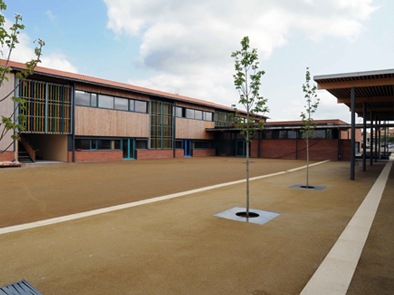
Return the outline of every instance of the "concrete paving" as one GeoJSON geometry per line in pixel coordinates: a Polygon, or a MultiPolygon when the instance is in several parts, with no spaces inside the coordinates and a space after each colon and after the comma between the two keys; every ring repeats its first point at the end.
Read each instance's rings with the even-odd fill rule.
{"type": "MultiPolygon", "coordinates": [[[[305,169],[256,180],[251,182],[251,208],[281,213],[281,215],[263,225],[240,222],[215,217],[214,214],[236,206],[244,207],[245,197],[245,184],[241,183],[192,194],[186,196],[43,227],[0,235],[0,251],[1,255],[0,286],[25,278],[44,294],[283,294],[299,294],[335,243],[375,182],[385,164],[382,160],[363,173],[360,166],[356,167],[356,181],[349,181],[349,162],[331,162],[312,167],[310,184],[327,186],[323,191],[309,191],[287,188],[292,185],[305,182],[305,169]]],[[[260,172],[258,166],[264,166],[263,174],[279,172],[304,165],[304,161],[257,160],[254,164],[254,177],[260,172]]],[[[244,166],[241,159],[213,158],[201,160],[205,165],[188,162],[195,173],[199,166],[208,179],[216,178],[207,173],[226,160],[233,163],[224,167],[236,171],[231,167],[244,166]],[[210,161],[219,161],[210,167],[210,161]]],[[[353,294],[375,294],[363,292],[370,289],[361,282],[375,273],[362,271],[362,280],[353,281],[349,290],[353,294]]],[[[188,186],[183,183],[188,178],[180,173],[180,179],[159,178],[162,191],[167,192],[171,183],[177,183],[183,188],[188,186]]],[[[73,190],[78,195],[83,183],[82,178],[80,186],[63,187],[56,196],[60,204],[68,203],[61,201],[73,190]]],[[[381,271],[393,271],[392,251],[388,250],[381,255],[385,257],[381,271]]],[[[50,170],[53,176],[63,170],[69,183],[76,183],[66,171],[71,168],[61,165],[50,170]]],[[[189,189],[209,181],[196,179],[190,174],[189,189]]],[[[119,169],[125,164],[117,164],[113,170],[106,169],[107,181],[122,183],[111,178],[111,172],[119,169]]],[[[40,214],[34,214],[35,218],[14,218],[13,224],[36,220],[40,214]]],[[[124,194],[124,187],[112,185],[112,194],[124,194]]],[[[91,204],[91,198],[87,197],[85,208],[96,209],[101,202],[91,204]]],[[[382,202],[393,197],[391,187],[384,191],[382,202]]],[[[40,189],[55,189],[51,184],[44,182],[40,189]]],[[[380,246],[391,249],[392,244],[385,245],[391,239],[385,239],[380,246]]],[[[2,191],[12,194],[12,188],[1,187],[2,191]]],[[[377,235],[374,221],[370,236],[377,235]]],[[[43,196],[38,193],[40,185],[36,184],[35,196],[43,196]]],[[[375,255],[363,255],[360,262],[375,255]]],[[[99,169],[89,168],[92,173],[99,173],[99,169]]],[[[151,177],[155,177],[156,169],[151,169],[151,177]]],[[[123,198],[117,198],[114,203],[121,202],[123,198]]],[[[185,171],[180,162],[178,169],[185,171]]],[[[146,184],[141,176],[138,181],[146,184]]],[[[149,165],[154,165],[149,161],[143,161],[149,165]]],[[[99,189],[106,190],[103,184],[99,189]]]]}

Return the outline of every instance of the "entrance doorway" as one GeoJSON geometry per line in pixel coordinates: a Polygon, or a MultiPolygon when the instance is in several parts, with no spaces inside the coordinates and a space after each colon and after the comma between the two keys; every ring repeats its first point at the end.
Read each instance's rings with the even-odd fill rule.
{"type": "Polygon", "coordinates": [[[123,152],[123,159],[126,160],[134,159],[135,157],[135,139],[131,138],[123,138],[121,143],[123,152]]]}
{"type": "Polygon", "coordinates": [[[184,152],[184,157],[191,157],[191,140],[183,140],[184,152]]]}
{"type": "Polygon", "coordinates": [[[244,140],[237,140],[236,143],[236,156],[239,157],[245,157],[246,155],[246,141],[244,140]]]}

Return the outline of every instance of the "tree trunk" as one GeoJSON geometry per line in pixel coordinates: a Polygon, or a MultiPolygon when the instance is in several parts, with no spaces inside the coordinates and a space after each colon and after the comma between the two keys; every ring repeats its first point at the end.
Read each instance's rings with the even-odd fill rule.
{"type": "Polygon", "coordinates": [[[306,188],[308,188],[309,182],[309,134],[306,140],[307,150],[307,165],[306,180],[306,188]]]}
{"type": "Polygon", "coordinates": [[[246,173],[247,177],[246,186],[246,196],[247,194],[246,203],[246,216],[249,217],[249,140],[247,135],[246,148],[246,173]]]}

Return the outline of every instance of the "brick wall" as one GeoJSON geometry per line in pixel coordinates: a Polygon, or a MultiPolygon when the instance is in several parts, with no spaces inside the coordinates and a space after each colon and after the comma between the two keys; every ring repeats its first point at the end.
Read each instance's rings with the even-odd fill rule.
{"type": "MultiPolygon", "coordinates": [[[[290,159],[300,159],[306,159],[306,141],[302,139],[298,139],[298,146],[295,141],[297,140],[287,139],[274,140],[261,140],[260,147],[260,157],[263,158],[290,159]]],[[[309,157],[312,160],[338,160],[338,139],[309,139],[310,154],[309,157]]],[[[257,140],[253,140],[251,153],[252,157],[257,157],[257,152],[258,144],[257,140]]],[[[343,153],[347,152],[345,147],[343,147],[343,153]]],[[[346,142],[349,140],[344,140],[341,142],[346,142]]]]}
{"type": "Polygon", "coordinates": [[[258,140],[256,139],[254,141],[253,139],[251,143],[251,147],[250,151],[251,151],[250,157],[253,158],[258,158],[258,140]]]}
{"type": "Polygon", "coordinates": [[[15,159],[15,153],[12,151],[7,151],[1,154],[0,155],[0,161],[11,161],[15,159]]]}
{"type": "Polygon", "coordinates": [[[216,153],[215,149],[193,149],[193,157],[200,157],[211,156],[215,156],[215,152],[216,153]]]}
{"type": "Polygon", "coordinates": [[[351,140],[341,140],[341,160],[344,161],[350,161],[351,159],[351,140]]]}
{"type": "Polygon", "coordinates": [[[169,149],[171,150],[138,150],[136,151],[137,157],[138,160],[157,159],[173,158],[173,149],[169,149]]]}
{"type": "MultiPolygon", "coordinates": [[[[296,140],[286,139],[277,140],[273,139],[274,140],[261,140],[260,145],[260,158],[267,158],[288,159],[296,159],[296,140]]],[[[253,153],[253,144],[252,146],[252,155],[253,153]]]]}
{"type": "MultiPolygon", "coordinates": [[[[75,154],[75,162],[94,162],[113,161],[119,161],[123,160],[123,152],[118,150],[114,151],[76,151],[75,154]]],[[[70,150],[68,153],[68,162],[72,162],[72,153],[70,150]]]]}
{"type": "Polygon", "coordinates": [[[176,158],[183,158],[184,156],[184,150],[182,149],[176,149],[176,158]]]}
{"type": "MultiPolygon", "coordinates": [[[[309,159],[312,160],[331,160],[336,161],[338,158],[338,139],[309,139],[309,154],[310,152],[309,159]]],[[[306,159],[307,157],[306,145],[306,141],[302,139],[303,140],[298,140],[298,159],[306,159]]]]}

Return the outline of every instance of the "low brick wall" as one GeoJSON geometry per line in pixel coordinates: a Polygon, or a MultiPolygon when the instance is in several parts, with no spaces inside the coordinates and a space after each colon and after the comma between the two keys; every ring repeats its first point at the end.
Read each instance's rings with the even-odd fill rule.
{"type": "Polygon", "coordinates": [[[173,149],[169,149],[171,150],[137,150],[136,153],[137,156],[136,156],[138,160],[158,159],[174,158],[173,157],[173,149]]]}
{"type": "Polygon", "coordinates": [[[216,151],[214,150],[216,149],[193,149],[193,154],[192,152],[193,157],[202,157],[211,156],[215,156],[216,151]]]}
{"type": "MultiPolygon", "coordinates": [[[[331,160],[335,161],[338,160],[338,139],[309,139],[309,160],[331,160]]],[[[306,159],[307,157],[306,145],[306,141],[302,139],[303,140],[298,140],[298,159],[306,159]]]]}
{"type": "Polygon", "coordinates": [[[13,161],[15,158],[15,152],[11,151],[7,151],[1,154],[0,155],[0,161],[13,161]]]}
{"type": "Polygon", "coordinates": [[[351,159],[351,140],[341,140],[341,161],[350,161],[351,159]]]}
{"type": "Polygon", "coordinates": [[[177,149],[176,152],[176,158],[183,158],[184,156],[184,150],[182,149],[177,149]]]}
{"type": "MultiPolygon", "coordinates": [[[[260,157],[263,158],[287,159],[296,159],[296,140],[286,139],[268,139],[266,140],[261,140],[260,145],[260,157]]],[[[253,154],[253,149],[252,150],[252,156],[253,154]]],[[[253,144],[252,147],[253,148],[253,144]]]]}
{"type": "MultiPolygon", "coordinates": [[[[75,154],[75,162],[95,162],[114,161],[119,161],[123,160],[123,152],[119,150],[115,150],[117,151],[76,151],[75,154]]],[[[72,153],[70,150],[68,153],[68,162],[72,162],[72,153]]]]}
{"type": "Polygon", "coordinates": [[[258,141],[259,140],[255,139],[251,141],[251,150],[250,148],[251,154],[251,158],[258,158],[258,141]]]}

